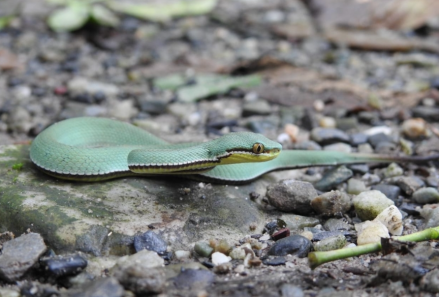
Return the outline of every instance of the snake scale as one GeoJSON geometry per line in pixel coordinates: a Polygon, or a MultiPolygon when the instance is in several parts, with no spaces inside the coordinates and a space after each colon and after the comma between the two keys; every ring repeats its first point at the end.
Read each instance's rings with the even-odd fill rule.
{"type": "Polygon", "coordinates": [[[79,117],[66,120],[53,124],[38,135],[32,143],[30,150],[30,157],[33,163],[44,172],[61,179],[76,181],[100,181],[124,176],[141,175],[179,175],[195,179],[219,183],[243,183],[251,181],[268,172],[312,166],[383,162],[413,162],[437,159],[439,156],[417,157],[406,157],[366,154],[345,153],[332,151],[316,151],[282,150],[279,143],[269,140],[264,135],[248,132],[235,132],[207,142],[194,143],[171,144],[137,127],[126,123],[104,118],[79,117]]]}

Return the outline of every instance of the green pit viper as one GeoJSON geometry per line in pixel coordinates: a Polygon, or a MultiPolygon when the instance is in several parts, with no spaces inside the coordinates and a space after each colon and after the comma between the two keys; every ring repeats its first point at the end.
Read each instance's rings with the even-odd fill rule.
{"type": "Polygon", "coordinates": [[[141,175],[179,175],[195,179],[219,183],[243,183],[251,181],[266,173],[273,171],[316,166],[379,162],[383,163],[396,162],[417,162],[438,159],[437,155],[425,157],[406,157],[326,151],[281,150],[281,145],[259,134],[248,132],[240,132],[230,133],[208,142],[198,143],[171,144],[141,129],[130,124],[109,119],[81,117],[66,120],[53,124],[38,135],[32,143],[30,150],[30,157],[33,163],[44,172],[61,179],[76,181],[100,181],[124,176],[141,175]]]}

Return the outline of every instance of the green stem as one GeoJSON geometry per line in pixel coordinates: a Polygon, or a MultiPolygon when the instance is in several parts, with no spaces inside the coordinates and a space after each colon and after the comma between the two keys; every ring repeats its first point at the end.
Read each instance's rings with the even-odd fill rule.
{"type": "MultiPolygon", "coordinates": [[[[350,248],[346,248],[330,251],[317,252],[313,252],[309,253],[308,257],[311,267],[315,268],[320,265],[332,261],[342,259],[350,257],[362,255],[367,253],[376,252],[380,251],[382,247],[380,243],[373,243],[350,248]]],[[[416,242],[428,240],[439,239],[439,226],[437,227],[431,228],[418,232],[407,235],[401,236],[396,236],[392,238],[399,241],[405,241],[416,242]]]]}

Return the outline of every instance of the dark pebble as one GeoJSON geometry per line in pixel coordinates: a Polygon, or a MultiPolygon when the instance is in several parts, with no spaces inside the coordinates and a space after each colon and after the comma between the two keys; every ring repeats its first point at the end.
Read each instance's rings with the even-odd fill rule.
{"type": "Polygon", "coordinates": [[[399,207],[400,210],[405,212],[410,215],[420,216],[420,212],[416,209],[420,206],[418,204],[408,203],[403,202],[399,207]]]}
{"type": "Polygon", "coordinates": [[[424,119],[427,121],[439,122],[439,108],[435,107],[421,106],[417,106],[412,109],[413,117],[419,117],[424,119]]]}
{"type": "Polygon", "coordinates": [[[284,256],[288,254],[296,255],[301,258],[306,257],[308,253],[312,246],[311,241],[304,237],[299,235],[293,235],[279,240],[272,246],[268,252],[269,255],[280,256],[284,256]]]}
{"type": "Polygon", "coordinates": [[[208,261],[203,261],[201,264],[206,267],[209,268],[214,268],[215,266],[212,262],[208,261]]]}
{"type": "Polygon", "coordinates": [[[270,266],[276,266],[285,265],[286,261],[287,260],[283,257],[275,257],[273,258],[269,258],[263,261],[263,264],[270,266]]]}
{"type": "Polygon", "coordinates": [[[210,285],[214,282],[215,278],[215,274],[208,270],[200,269],[201,270],[191,269],[182,270],[175,278],[173,282],[176,288],[181,289],[202,289],[210,285]]]}
{"type": "Polygon", "coordinates": [[[99,103],[100,103],[106,100],[106,94],[101,91],[97,91],[97,92],[93,94],[93,96],[94,102],[99,103]]]}
{"type": "Polygon", "coordinates": [[[425,186],[425,184],[419,177],[413,176],[409,176],[405,177],[405,176],[397,179],[396,183],[397,187],[398,185],[404,193],[409,196],[413,195],[414,192],[418,189],[425,186]]]}
{"type": "Polygon", "coordinates": [[[66,62],[62,63],[60,67],[61,71],[70,72],[77,72],[79,68],[78,63],[75,61],[64,61],[66,62]]]}
{"type": "Polygon", "coordinates": [[[237,126],[238,124],[237,120],[224,120],[220,121],[213,121],[208,123],[207,126],[210,128],[218,129],[222,129],[224,127],[230,127],[237,126]]]}
{"type": "Polygon", "coordinates": [[[350,144],[353,146],[357,146],[361,144],[366,143],[368,140],[368,135],[361,133],[357,133],[350,135],[350,144]]]}
{"type": "Polygon", "coordinates": [[[394,153],[397,148],[397,146],[395,143],[387,141],[385,141],[378,143],[375,147],[375,153],[380,154],[390,154],[394,153]]]}
{"type": "Polygon", "coordinates": [[[392,185],[383,184],[379,184],[371,187],[371,190],[377,190],[381,192],[388,198],[394,201],[397,200],[401,192],[401,190],[398,186],[392,185]]]}
{"type": "Polygon", "coordinates": [[[279,240],[286,237],[290,236],[290,230],[286,228],[284,228],[276,232],[272,235],[272,239],[275,241],[279,240]]]}
{"type": "Polygon", "coordinates": [[[315,129],[313,128],[319,127],[319,122],[316,115],[313,110],[312,110],[308,108],[304,110],[304,113],[302,119],[302,124],[305,129],[310,130],[315,129]]]}
{"type": "Polygon", "coordinates": [[[252,132],[264,134],[264,132],[268,130],[272,130],[277,128],[277,125],[270,121],[252,121],[247,124],[247,128],[251,130],[252,132]]]}
{"type": "Polygon", "coordinates": [[[346,133],[341,130],[332,128],[316,128],[311,131],[311,138],[314,142],[315,141],[321,145],[326,145],[341,142],[347,143],[351,142],[349,137],[346,133]]]}
{"type": "Polygon", "coordinates": [[[280,219],[276,219],[278,220],[274,220],[267,223],[264,228],[264,231],[271,235],[277,231],[275,230],[281,229],[286,227],[286,222],[280,219]]]}
{"type": "Polygon", "coordinates": [[[161,255],[165,254],[165,253],[167,249],[167,245],[165,241],[158,235],[152,231],[148,231],[140,235],[135,236],[134,239],[134,245],[136,252],[138,252],[144,249],[154,251],[161,255]]]}
{"type": "Polygon", "coordinates": [[[371,136],[369,136],[368,141],[375,149],[378,145],[379,144],[383,142],[391,142],[391,139],[386,134],[382,133],[378,133],[371,136]]]}
{"type": "Polygon", "coordinates": [[[89,103],[94,103],[94,99],[93,98],[90,94],[86,93],[82,94],[78,94],[72,97],[71,99],[74,101],[84,103],[91,104],[89,103]]]}
{"type": "Polygon", "coordinates": [[[24,80],[20,78],[13,77],[9,78],[9,79],[7,83],[9,87],[14,87],[24,83],[24,80]]]}
{"type": "Polygon", "coordinates": [[[328,191],[334,188],[338,185],[342,183],[347,180],[353,176],[353,172],[345,166],[338,166],[328,171],[323,175],[322,179],[314,183],[314,187],[319,190],[322,191],[328,191]]]}
{"type": "Polygon", "coordinates": [[[37,97],[41,97],[45,95],[46,95],[47,91],[46,88],[42,87],[33,87],[32,90],[32,95],[33,95],[37,97]]]}
{"type": "Polygon", "coordinates": [[[145,112],[152,115],[157,115],[162,114],[166,112],[167,102],[156,100],[141,100],[139,103],[141,111],[145,112]]]}
{"type": "Polygon", "coordinates": [[[313,141],[305,141],[295,144],[294,148],[297,150],[322,150],[322,148],[317,142],[313,141]]]}
{"type": "Polygon", "coordinates": [[[371,124],[376,121],[379,120],[379,116],[378,112],[374,112],[365,111],[358,113],[358,117],[359,121],[364,123],[371,124]]]}
{"type": "Polygon", "coordinates": [[[50,257],[40,258],[40,264],[45,270],[49,275],[57,277],[72,275],[75,275],[81,272],[87,265],[87,260],[79,255],[66,255],[50,257]]]}

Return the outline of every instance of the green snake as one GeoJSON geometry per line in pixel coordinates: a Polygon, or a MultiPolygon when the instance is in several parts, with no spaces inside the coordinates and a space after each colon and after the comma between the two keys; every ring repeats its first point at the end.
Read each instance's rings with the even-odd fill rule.
{"type": "Polygon", "coordinates": [[[405,157],[365,154],[346,153],[331,151],[315,151],[281,150],[281,145],[260,134],[245,132],[230,133],[208,142],[194,143],[171,144],[133,125],[109,119],[82,117],[65,120],[54,124],[46,129],[35,138],[30,149],[30,157],[33,163],[44,172],[61,179],[76,181],[100,181],[123,176],[176,175],[219,183],[243,183],[251,181],[268,172],[312,166],[381,162],[407,162],[431,160],[438,157],[405,157]]]}

